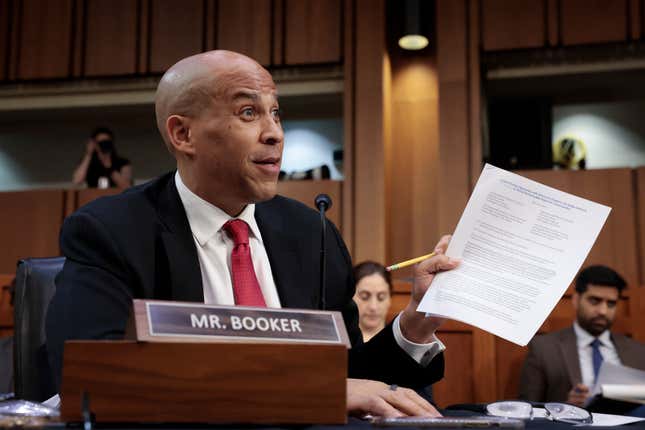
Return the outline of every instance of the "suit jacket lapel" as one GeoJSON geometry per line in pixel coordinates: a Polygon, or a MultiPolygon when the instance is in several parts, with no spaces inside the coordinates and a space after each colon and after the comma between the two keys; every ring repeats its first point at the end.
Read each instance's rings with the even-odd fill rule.
{"type": "Polygon", "coordinates": [[[165,188],[160,194],[158,212],[168,231],[161,232],[161,239],[168,261],[168,271],[170,276],[171,296],[173,300],[204,302],[201,274],[197,253],[186,214],[176,187],[173,174],[170,178],[165,188]]]}
{"type": "Polygon", "coordinates": [[[571,385],[574,386],[582,381],[576,336],[572,326],[570,328],[562,332],[560,336],[560,351],[563,357],[571,385]]]}
{"type": "Polygon", "coordinates": [[[310,286],[306,285],[308,279],[303,272],[304,268],[310,265],[303,263],[304,253],[299,251],[299,245],[298,238],[295,232],[283,223],[283,219],[280,215],[280,211],[271,204],[273,200],[265,203],[256,204],[255,215],[269,260],[274,280],[280,299],[282,307],[297,308],[316,308],[317,297],[311,293],[310,286]]]}

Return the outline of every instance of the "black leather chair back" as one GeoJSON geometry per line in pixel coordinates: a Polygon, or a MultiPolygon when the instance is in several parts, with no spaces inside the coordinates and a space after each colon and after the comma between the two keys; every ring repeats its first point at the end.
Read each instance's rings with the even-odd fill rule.
{"type": "Polygon", "coordinates": [[[64,256],[51,258],[34,258],[22,260],[17,264],[16,283],[14,307],[14,373],[15,393],[17,398],[35,401],[43,401],[55,393],[54,382],[47,355],[45,329],[45,319],[48,306],[55,292],[55,277],[62,269],[65,260],[64,256]]]}
{"type": "Polygon", "coordinates": [[[9,393],[14,393],[13,370],[13,337],[4,337],[0,339],[0,399],[5,395],[9,393]]]}

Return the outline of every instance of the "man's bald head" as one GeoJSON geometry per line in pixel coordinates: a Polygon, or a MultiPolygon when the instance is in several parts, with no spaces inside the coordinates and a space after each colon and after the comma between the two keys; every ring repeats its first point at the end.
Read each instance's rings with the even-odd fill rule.
{"type": "Polygon", "coordinates": [[[193,117],[197,116],[211,105],[213,99],[217,97],[231,84],[243,81],[262,82],[266,85],[275,86],[269,72],[253,59],[238,53],[222,50],[217,50],[194,55],[181,60],[169,68],[160,80],[155,97],[155,106],[157,126],[165,143],[171,153],[174,153],[166,127],[167,118],[172,115],[179,115],[193,117]]]}

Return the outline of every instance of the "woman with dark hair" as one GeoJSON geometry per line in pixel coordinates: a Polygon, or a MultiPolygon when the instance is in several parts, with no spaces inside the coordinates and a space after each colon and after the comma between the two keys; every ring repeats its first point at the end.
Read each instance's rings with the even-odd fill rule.
{"type": "Polygon", "coordinates": [[[129,187],[132,183],[132,168],[129,160],[118,155],[114,143],[114,134],[110,129],[103,127],[99,127],[93,131],[86,145],[86,151],[81,161],[74,171],[73,178],[74,184],[79,185],[86,183],[88,187],[97,188],[102,188],[115,187],[124,188],[129,187]]]}
{"type": "Polygon", "coordinates": [[[362,332],[364,341],[367,341],[385,327],[387,314],[391,303],[391,298],[392,286],[390,273],[386,271],[384,266],[378,263],[371,261],[367,261],[354,266],[354,276],[356,283],[356,290],[354,298],[359,310],[359,326],[362,332]]]}

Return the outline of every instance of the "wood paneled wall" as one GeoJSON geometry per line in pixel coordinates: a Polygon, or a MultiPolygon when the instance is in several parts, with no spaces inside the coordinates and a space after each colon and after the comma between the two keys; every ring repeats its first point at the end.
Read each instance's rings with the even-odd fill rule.
{"type": "MultiPolygon", "coordinates": [[[[284,20],[285,58],[285,64],[306,64],[314,62],[326,62],[330,63],[337,62],[342,59],[343,47],[343,24],[342,20],[343,4],[342,0],[286,0],[284,20]],[[311,51],[316,52],[316,58],[313,62],[311,51]]],[[[377,9],[379,4],[372,4],[372,8],[377,9]]]]}
{"type": "Polygon", "coordinates": [[[346,207],[352,210],[351,219],[344,223],[345,237],[356,261],[371,259],[384,262],[411,257],[432,249],[442,233],[452,231],[470,192],[472,168],[478,172],[481,165],[481,155],[479,131],[479,74],[470,70],[478,70],[477,35],[465,30],[478,11],[468,0],[437,2],[437,53],[423,52],[413,55],[402,55],[394,50],[387,52],[384,31],[386,21],[382,15],[385,1],[367,6],[359,1],[354,2],[361,13],[354,17],[355,25],[346,25],[346,40],[352,41],[353,50],[346,49],[346,60],[352,63],[344,69],[351,75],[346,75],[345,112],[345,145],[352,150],[351,194],[347,193],[346,207]]]}
{"type": "Polygon", "coordinates": [[[17,31],[19,35],[20,44],[18,53],[17,74],[26,79],[49,78],[67,75],[70,71],[71,55],[72,13],[72,0],[56,0],[52,1],[26,0],[18,3],[20,19],[17,31]]]}
{"type": "Polygon", "coordinates": [[[0,235],[2,239],[0,249],[0,273],[14,273],[16,269],[16,263],[20,258],[29,257],[42,257],[58,255],[58,232],[63,218],[66,194],[64,190],[47,190],[42,191],[7,192],[0,194],[0,206],[2,210],[0,217],[0,235]]]}
{"type": "MultiPolygon", "coordinates": [[[[273,31],[277,25],[282,26],[282,22],[272,23],[272,2],[268,0],[245,0],[236,2],[218,1],[217,15],[219,23],[246,23],[241,31],[239,25],[219,25],[217,29],[217,37],[213,44],[221,48],[243,53],[252,57],[265,66],[271,65],[271,56],[272,42],[274,35],[273,31]]],[[[336,25],[340,25],[340,20],[337,21],[336,25]]]]}
{"type": "Polygon", "coordinates": [[[401,261],[431,252],[440,235],[436,220],[440,182],[439,169],[439,102],[439,90],[435,62],[431,55],[420,55],[412,59],[395,58],[395,51],[391,57],[392,64],[390,113],[391,133],[386,162],[390,173],[386,178],[388,190],[386,196],[386,218],[388,222],[386,256],[386,261],[401,261]]]}
{"type": "MultiPolygon", "coordinates": [[[[370,246],[372,255],[362,254],[360,247],[354,246],[354,257],[357,262],[368,257],[379,261],[392,262],[422,254],[432,249],[441,236],[453,230],[470,193],[473,178],[481,168],[480,86],[479,65],[479,34],[476,30],[479,17],[478,2],[466,0],[450,1],[439,0],[436,4],[436,53],[432,49],[412,55],[403,54],[395,46],[391,49],[381,73],[383,77],[380,93],[373,92],[366,100],[371,100],[377,93],[384,106],[378,110],[385,114],[366,117],[374,135],[379,124],[385,137],[384,143],[385,157],[381,159],[374,140],[362,143],[363,136],[355,135],[354,147],[361,160],[355,163],[368,163],[373,171],[381,163],[385,163],[385,208],[371,206],[368,217],[381,216],[385,221],[385,243],[379,247],[370,246]]],[[[379,182],[370,180],[355,184],[355,194],[372,196],[381,191],[379,182]]],[[[356,230],[353,241],[374,245],[377,239],[356,230]]],[[[361,211],[361,204],[356,200],[354,206],[356,212],[361,211]]],[[[355,222],[365,222],[364,218],[357,213],[355,222]]],[[[358,166],[353,177],[358,181],[358,166]]],[[[365,60],[357,56],[357,63],[365,60]]]]}
{"type": "Polygon", "coordinates": [[[559,19],[558,23],[562,37],[562,44],[567,45],[625,41],[630,39],[631,35],[628,30],[633,21],[628,13],[628,1],[606,0],[564,0],[560,2],[559,19]]]}
{"type": "Polygon", "coordinates": [[[439,89],[439,163],[438,167],[440,182],[438,189],[438,203],[433,221],[437,223],[439,235],[453,231],[470,194],[473,166],[477,175],[481,167],[480,119],[479,115],[478,34],[472,26],[478,21],[472,19],[472,15],[478,15],[475,2],[461,1],[438,1],[437,6],[437,62],[439,89]]]}
{"type": "Polygon", "coordinates": [[[96,199],[101,197],[108,196],[120,193],[122,190],[118,188],[99,189],[95,188],[89,188],[85,189],[81,189],[76,191],[68,191],[68,197],[67,201],[71,204],[67,205],[65,216],[67,216],[71,214],[79,208],[96,199]]]}
{"type": "Polygon", "coordinates": [[[640,274],[640,283],[645,285],[645,196],[645,167],[636,169],[636,198],[637,196],[636,204],[637,228],[639,245],[637,250],[639,258],[640,274]]]}
{"type": "MultiPolygon", "coordinates": [[[[143,18],[138,15],[138,3],[130,0],[89,0],[83,4],[85,18],[82,39],[83,45],[83,75],[90,77],[120,75],[132,75],[136,73],[138,56],[139,40],[137,29],[139,20],[143,18]]],[[[166,49],[171,48],[170,44],[166,49]]]]}
{"type": "MultiPolygon", "coordinates": [[[[634,170],[625,168],[623,169],[604,169],[584,171],[520,171],[516,173],[563,191],[577,195],[611,207],[612,210],[584,265],[599,264],[604,264],[615,269],[625,278],[629,285],[638,285],[645,282],[639,276],[638,254],[639,256],[636,220],[636,190],[633,184],[634,170]]],[[[642,194],[639,200],[643,200],[642,194]]]]}
{"type": "Polygon", "coordinates": [[[323,193],[328,194],[332,201],[332,206],[326,214],[327,218],[331,221],[342,231],[343,197],[343,182],[330,180],[313,180],[309,181],[282,181],[278,183],[278,193],[302,202],[312,208],[316,210],[314,202],[316,195],[323,193]]]}
{"type": "Polygon", "coordinates": [[[8,1],[0,1],[0,81],[7,79],[8,73],[8,68],[10,63],[9,58],[10,52],[9,48],[11,39],[11,32],[13,14],[8,1]]]}
{"type": "Polygon", "coordinates": [[[643,15],[641,10],[643,3],[639,0],[481,0],[482,13],[481,17],[482,45],[484,50],[489,51],[589,44],[638,41],[643,39],[643,15]]]}
{"type": "Polygon", "coordinates": [[[355,33],[352,29],[356,28],[355,0],[345,0],[343,12],[344,46],[344,54],[343,70],[344,74],[343,87],[344,94],[343,101],[343,135],[344,163],[346,174],[343,182],[343,207],[346,208],[342,215],[343,228],[341,231],[349,251],[353,255],[354,236],[355,232],[354,227],[354,195],[355,183],[354,179],[355,171],[354,167],[355,151],[354,145],[355,139],[355,87],[354,83],[356,75],[355,43],[355,33]]]}
{"type": "Polygon", "coordinates": [[[187,0],[181,2],[162,0],[0,0],[0,81],[83,78],[87,77],[136,76],[160,73],[181,58],[214,48],[235,50],[250,55],[266,66],[277,66],[342,62],[344,53],[344,0],[187,0]]]}
{"type": "Polygon", "coordinates": [[[150,26],[149,31],[149,65],[147,69],[153,73],[162,73],[178,59],[188,55],[196,54],[206,49],[204,42],[207,22],[212,22],[205,9],[206,3],[201,0],[185,0],[180,2],[169,0],[157,0],[151,3],[148,13],[150,26]]]}
{"type": "Polygon", "coordinates": [[[482,20],[481,25],[483,36],[483,45],[485,50],[494,50],[511,49],[519,47],[532,48],[544,46],[546,40],[547,28],[545,29],[547,2],[540,0],[484,0],[482,7],[482,20]]]}
{"type": "Polygon", "coordinates": [[[353,46],[350,75],[345,78],[346,85],[350,81],[349,94],[346,89],[345,97],[351,100],[350,111],[345,112],[344,117],[351,131],[351,135],[345,134],[345,151],[351,151],[351,165],[352,179],[348,197],[353,210],[349,222],[349,241],[355,262],[370,259],[384,262],[386,245],[385,188],[385,170],[384,103],[386,59],[385,54],[385,0],[352,0],[353,28],[346,21],[346,31],[350,31],[353,46]]]}
{"type": "MultiPolygon", "coordinates": [[[[484,10],[489,4],[478,0],[439,0],[436,4],[436,55],[427,52],[404,56],[393,50],[382,60],[378,51],[386,48],[377,30],[385,25],[384,20],[371,18],[377,12],[363,13],[356,17],[356,25],[346,27],[346,32],[354,30],[354,54],[347,86],[345,124],[351,131],[345,138],[353,147],[351,195],[347,193],[346,207],[354,211],[351,220],[344,227],[352,229],[346,237],[356,261],[369,258],[387,262],[420,254],[433,247],[440,236],[453,230],[482,167],[482,131],[480,50],[484,10]],[[417,72],[423,67],[429,71],[426,76],[417,72]],[[362,44],[368,36],[372,45],[362,44]],[[385,186],[379,177],[385,174],[385,186]],[[360,92],[369,85],[370,92],[360,92]]],[[[513,7],[514,2],[501,2],[497,8],[513,7]]],[[[529,1],[520,1],[525,7],[529,1]]]]}

